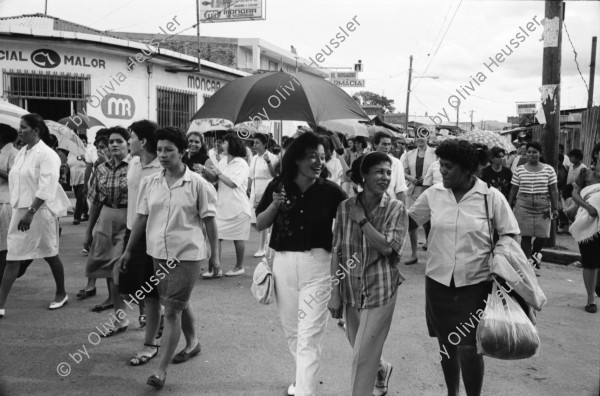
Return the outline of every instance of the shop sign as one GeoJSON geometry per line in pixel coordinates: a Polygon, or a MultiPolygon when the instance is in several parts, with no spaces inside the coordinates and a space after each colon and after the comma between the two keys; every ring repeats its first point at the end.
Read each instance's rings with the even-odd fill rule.
{"type": "Polygon", "coordinates": [[[33,64],[39,67],[44,68],[54,68],[61,64],[61,60],[60,55],[56,52],[52,50],[48,49],[39,49],[32,52],[31,56],[31,60],[33,64]]]}
{"type": "Polygon", "coordinates": [[[135,113],[135,101],[131,96],[118,94],[108,94],[101,100],[101,110],[105,117],[117,119],[132,119],[135,113]]]}
{"type": "Polygon", "coordinates": [[[198,76],[190,75],[188,77],[187,84],[188,88],[196,89],[213,92],[219,90],[221,87],[221,82],[209,79],[202,78],[198,76]]]}
{"type": "Polygon", "coordinates": [[[264,20],[263,3],[266,8],[266,0],[239,0],[235,1],[229,0],[196,0],[199,2],[200,18],[202,22],[230,22],[254,20],[264,20]]]}
{"type": "Polygon", "coordinates": [[[340,79],[357,79],[358,77],[358,72],[331,72],[330,74],[330,78],[333,79],[337,78],[340,79]]]}
{"type": "Polygon", "coordinates": [[[21,51],[4,50],[0,50],[0,60],[21,61],[28,61],[28,58],[24,57],[23,52],[21,51]]]}
{"type": "Polygon", "coordinates": [[[363,79],[349,79],[345,78],[343,79],[339,78],[336,78],[328,80],[337,86],[342,87],[361,87],[361,88],[365,87],[365,80],[363,79]]]}

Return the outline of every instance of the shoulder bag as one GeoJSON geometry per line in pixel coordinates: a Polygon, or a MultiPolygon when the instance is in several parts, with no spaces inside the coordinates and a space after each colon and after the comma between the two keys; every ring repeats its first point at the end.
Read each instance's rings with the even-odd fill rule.
{"type": "Polygon", "coordinates": [[[269,249],[269,258],[263,257],[260,263],[256,267],[253,274],[253,282],[251,286],[251,291],[255,298],[259,303],[267,305],[272,303],[275,299],[274,294],[274,279],[272,273],[270,262],[270,259],[272,255],[272,249],[269,249]]]}

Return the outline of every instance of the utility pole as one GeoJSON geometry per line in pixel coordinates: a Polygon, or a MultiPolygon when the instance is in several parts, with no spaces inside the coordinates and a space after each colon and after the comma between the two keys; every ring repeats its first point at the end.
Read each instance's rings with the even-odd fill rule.
{"type": "Polygon", "coordinates": [[[411,54],[409,58],[410,60],[409,66],[408,83],[407,93],[406,108],[405,129],[405,130],[408,135],[408,126],[409,108],[409,104],[411,88],[412,70],[412,65],[413,57],[411,54]]]}
{"type": "Polygon", "coordinates": [[[199,1],[196,1],[196,8],[197,26],[196,24],[197,30],[197,45],[198,57],[197,55],[198,61],[198,71],[200,74],[201,70],[201,48],[200,27],[200,8],[199,1]]]}
{"type": "MultiPolygon", "coordinates": [[[[564,1],[559,1],[545,0],[545,26],[543,58],[542,85],[545,89],[544,93],[549,91],[551,85],[556,87],[552,95],[547,95],[544,101],[543,108],[546,118],[546,123],[542,137],[543,154],[548,164],[551,165],[557,172],[558,160],[558,142],[560,134],[560,92],[561,72],[562,24],[564,16],[564,1]],[[557,30],[556,36],[546,33],[553,27],[557,30]]],[[[552,220],[550,239],[546,246],[556,246],[556,220],[552,220]]]]}
{"type": "Polygon", "coordinates": [[[456,110],[456,126],[458,129],[459,125],[459,111],[460,105],[457,105],[456,110]]]}
{"type": "Polygon", "coordinates": [[[588,111],[591,110],[592,104],[593,103],[594,81],[595,67],[596,51],[597,37],[593,35],[592,42],[591,62],[590,65],[590,77],[589,79],[590,83],[588,95],[588,100],[587,107],[588,111]]]}
{"type": "Polygon", "coordinates": [[[470,126],[471,132],[474,128],[473,121],[473,112],[475,111],[471,110],[470,115],[470,126]]]}

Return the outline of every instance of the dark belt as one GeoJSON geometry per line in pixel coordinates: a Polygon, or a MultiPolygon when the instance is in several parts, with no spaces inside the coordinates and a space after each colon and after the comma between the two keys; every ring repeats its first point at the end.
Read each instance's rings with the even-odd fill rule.
{"type": "Polygon", "coordinates": [[[127,208],[127,204],[113,204],[103,203],[103,206],[106,206],[115,209],[125,209],[127,208]]]}

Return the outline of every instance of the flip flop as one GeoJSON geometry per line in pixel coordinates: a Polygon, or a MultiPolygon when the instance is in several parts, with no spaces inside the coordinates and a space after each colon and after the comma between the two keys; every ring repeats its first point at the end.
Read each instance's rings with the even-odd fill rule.
{"type": "Polygon", "coordinates": [[[150,356],[143,355],[139,357],[137,355],[130,359],[129,364],[131,366],[140,366],[145,364],[152,359],[157,356],[160,345],[146,344],[143,345],[145,346],[152,347],[156,347],[155,353],[150,356]]]}
{"type": "Polygon", "coordinates": [[[108,338],[118,334],[121,333],[125,332],[127,330],[128,326],[124,326],[116,329],[109,329],[105,335],[103,335],[103,338],[108,338]]]}
{"type": "Polygon", "coordinates": [[[415,259],[405,262],[405,265],[412,265],[418,263],[418,258],[415,258],[415,259]]]}
{"type": "Polygon", "coordinates": [[[97,305],[90,310],[93,312],[101,312],[110,309],[114,308],[114,304],[110,303],[112,304],[101,305],[97,305]]]}

